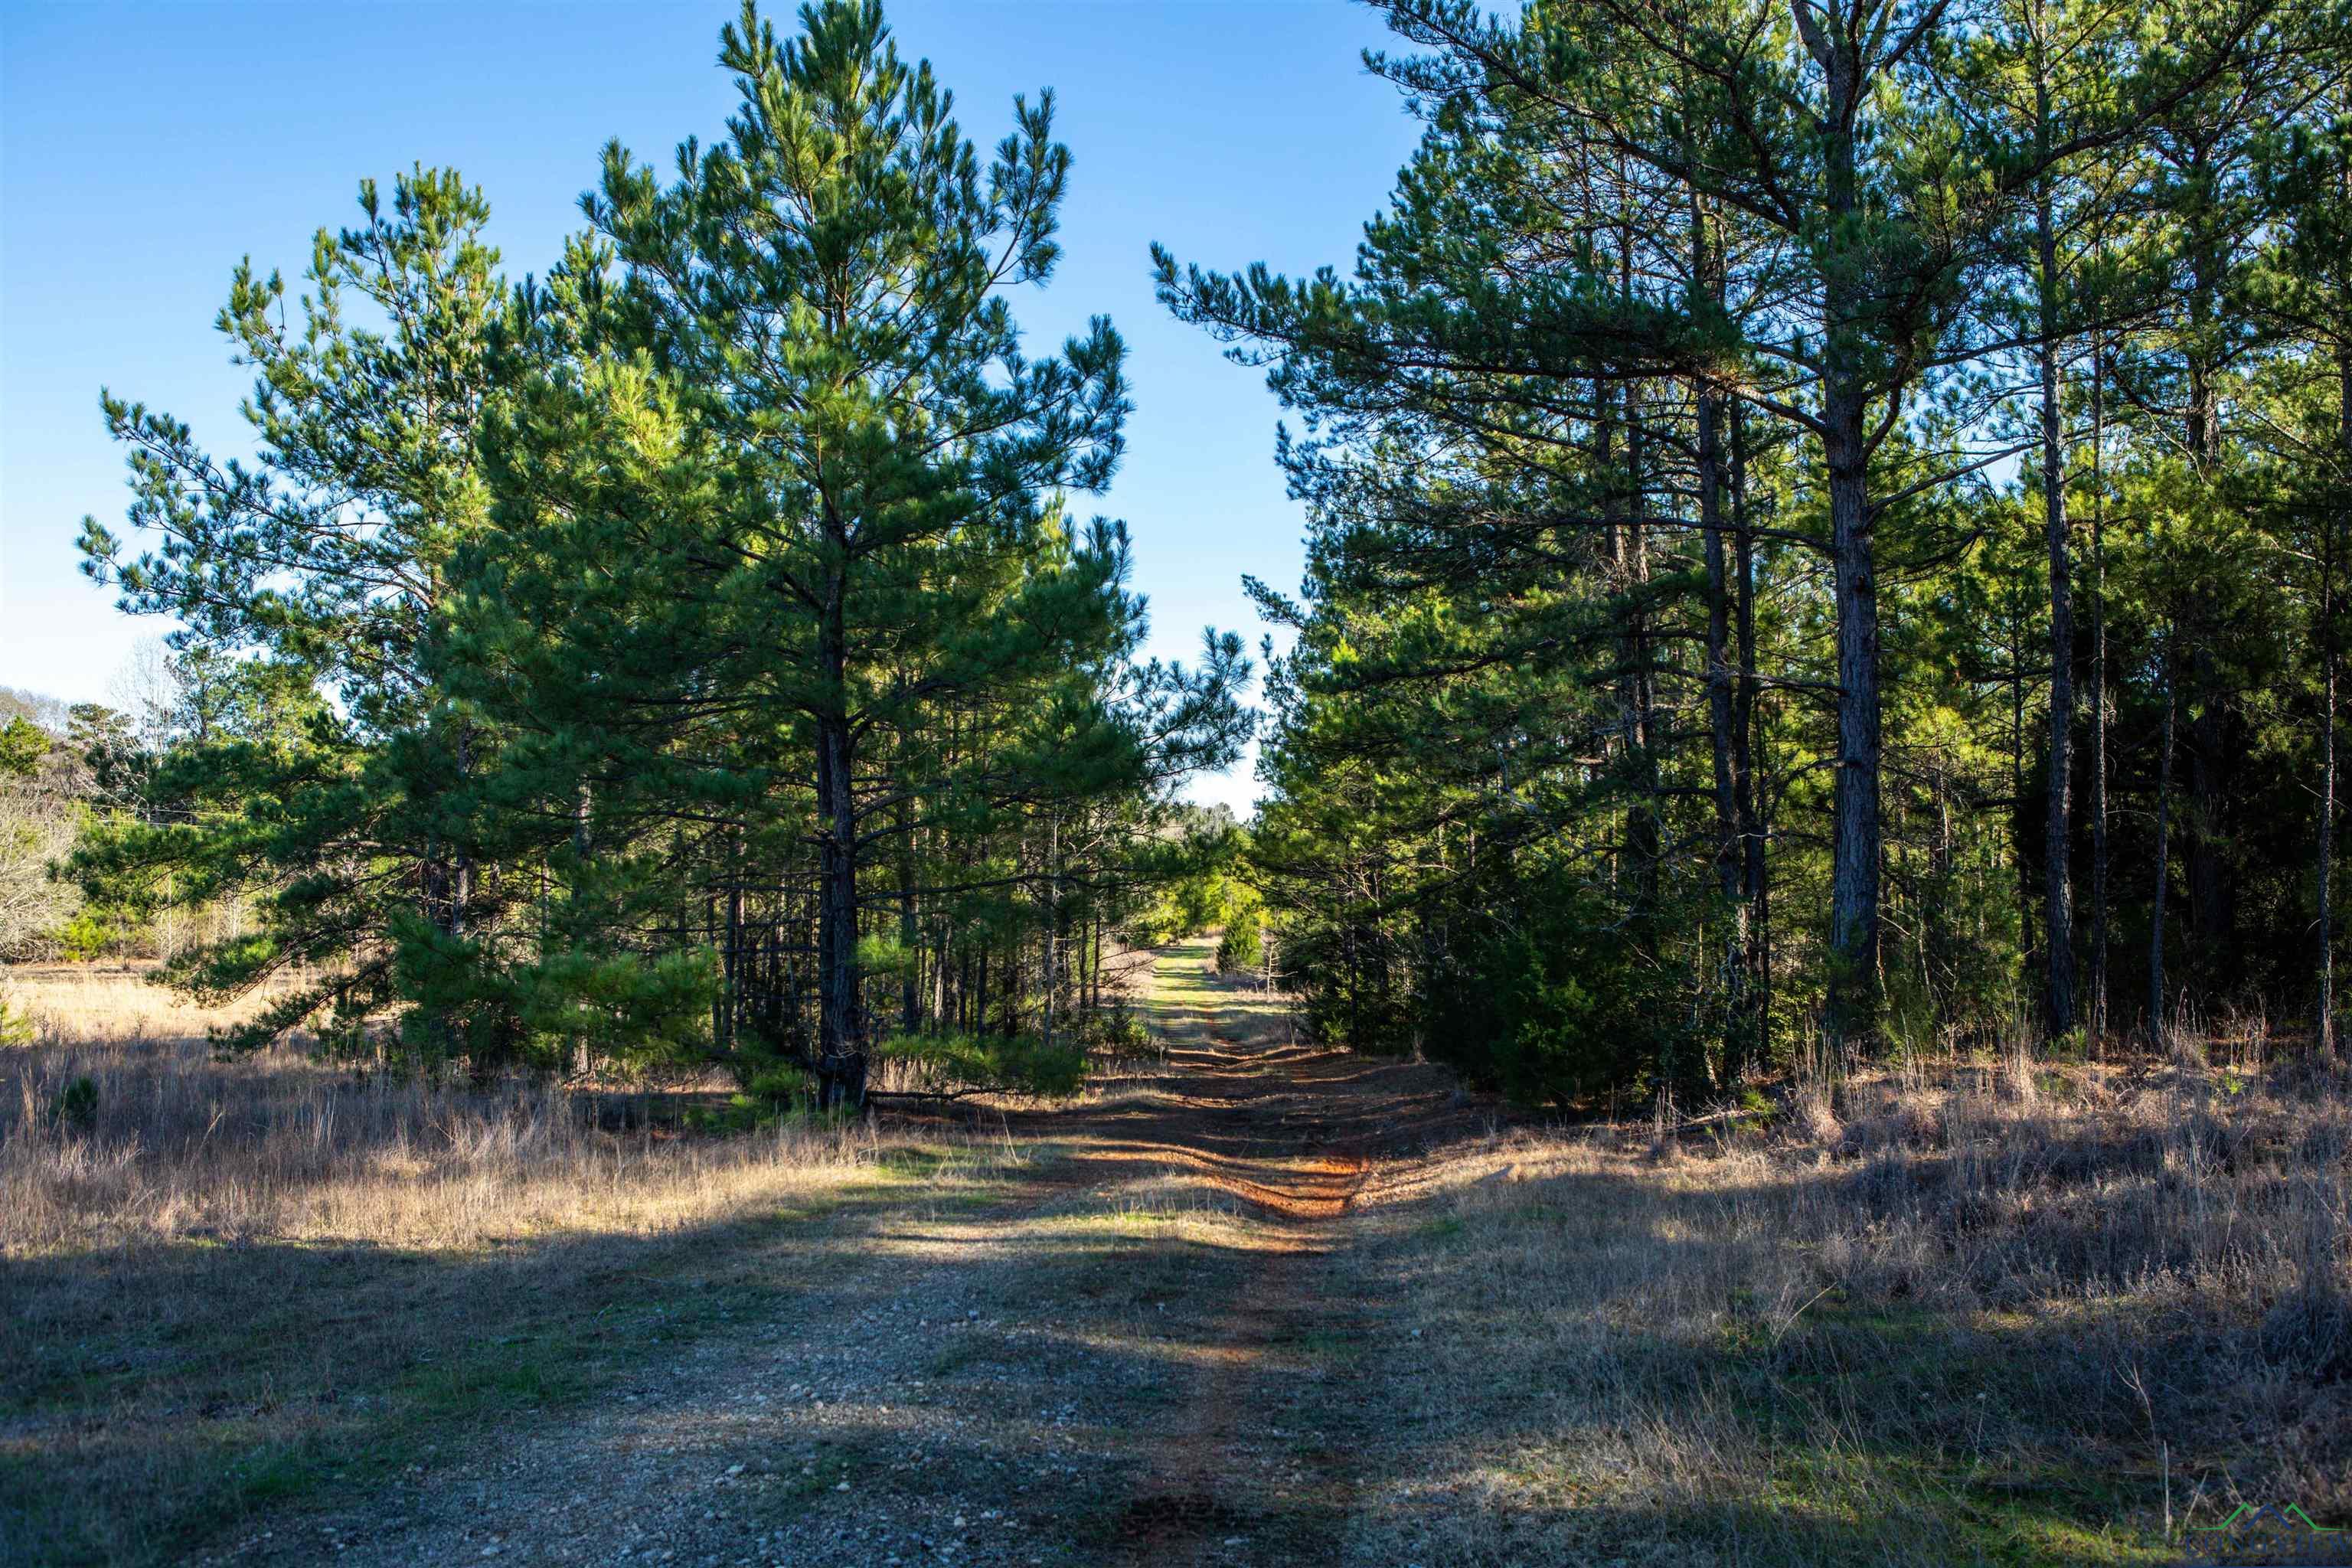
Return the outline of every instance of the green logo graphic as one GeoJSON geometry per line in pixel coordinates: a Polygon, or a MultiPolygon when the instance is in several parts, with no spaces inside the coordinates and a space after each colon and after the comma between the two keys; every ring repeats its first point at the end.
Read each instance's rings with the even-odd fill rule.
{"type": "Polygon", "coordinates": [[[2299,1526],[2303,1532],[2331,1535],[2345,1532],[2343,1527],[2320,1526],[2297,1505],[2289,1505],[2283,1510],[2267,1506],[2243,1503],[2215,1526],[2190,1527],[2191,1533],[2238,1532],[2251,1526],[2272,1523],[2290,1529],[2299,1526]]]}
{"type": "Polygon", "coordinates": [[[2335,1538],[2348,1535],[2344,1528],[2321,1525],[2299,1506],[2243,1503],[2216,1524],[2190,1527],[2188,1532],[2200,1552],[2191,1562],[2280,1564],[2325,1564],[2331,1568],[2352,1568],[2352,1540],[2338,1542],[2335,1538]]]}

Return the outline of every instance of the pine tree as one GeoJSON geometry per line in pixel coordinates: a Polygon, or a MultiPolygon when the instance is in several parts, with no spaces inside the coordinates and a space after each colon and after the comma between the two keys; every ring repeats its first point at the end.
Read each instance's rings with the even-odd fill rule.
{"type": "Polygon", "coordinates": [[[2337,721],[2344,585],[2352,527],[2352,94],[2340,74],[2328,89],[2310,98],[2303,113],[2276,127],[2257,154],[2257,174],[2266,207],[2283,215],[2268,253],[2245,279],[2243,294],[2255,315],[2286,351],[2273,361],[2259,390],[2264,413],[2253,438],[2269,460],[2260,466],[2257,491],[2280,522],[2284,543],[2304,564],[2318,689],[2318,773],[2313,881],[2315,942],[2312,968],[2317,1047],[2324,1056],[2336,1053],[2334,866],[2338,804],[2337,721]]]}
{"type": "MultiPolygon", "coordinates": [[[[1105,319],[1048,357],[1025,353],[1006,295],[1049,279],[1069,153],[1051,139],[1052,95],[1014,102],[1015,130],[983,165],[927,65],[903,60],[874,4],[809,6],[789,41],[749,6],[721,37],[740,100],[722,142],[682,145],[674,184],[611,146],[601,188],[583,202],[593,229],[529,306],[516,353],[534,363],[488,438],[502,535],[489,546],[452,683],[518,729],[503,777],[505,853],[553,857],[574,900],[569,963],[614,986],[631,952],[676,953],[696,921],[719,968],[711,1044],[729,1051],[740,1028],[814,1075],[823,1104],[859,1100],[876,1041],[868,980],[895,991],[903,1030],[919,1010],[920,901],[1016,887],[1044,908],[1039,981],[1051,1019],[1068,904],[1060,825],[1091,803],[1150,787],[1153,768],[1219,765],[1245,726],[1234,697],[1247,666],[1226,637],[1196,673],[1132,665],[1143,606],[1128,593],[1124,529],[1070,518],[1063,498],[1103,489],[1118,462],[1127,405],[1119,339],[1105,319]],[[815,1028],[799,1033],[799,846],[812,846],[815,1028]],[[923,845],[945,846],[945,866],[918,864],[923,845]],[[887,934],[866,918],[888,904],[887,934]]],[[[688,992],[662,980],[660,1010],[681,1028],[688,992]]],[[[1022,993],[1001,988],[1009,1036],[1022,993]]]]}
{"type": "Polygon", "coordinates": [[[474,437],[491,387],[487,342],[507,303],[494,252],[480,241],[488,205],[453,172],[420,168],[396,179],[388,206],[373,181],[361,184],[362,226],[316,236],[298,329],[288,322],[286,283],[241,263],[217,325],[257,375],[244,411],[260,454],[257,463],[215,459],[171,416],[107,395],[101,404],[110,431],[129,449],[134,538],[153,542],[132,556],[114,532],[86,518],[81,541],[88,574],[118,589],[126,612],[177,617],[174,647],[219,679],[247,658],[268,665],[235,679],[272,685],[286,698],[271,743],[199,727],[192,748],[159,770],[153,786],[173,807],[170,822],[121,824],[82,847],[75,866],[94,896],[130,902],[199,901],[248,889],[263,893],[261,931],[184,955],[174,972],[205,994],[234,994],[294,964],[332,971],[332,978],[295,991],[236,1037],[256,1044],[326,1007],[351,1027],[394,997],[394,941],[404,921],[458,931],[476,896],[471,865],[443,838],[434,794],[467,771],[484,742],[443,704],[427,669],[451,606],[453,563],[488,521],[474,437]],[[314,686],[334,693],[336,707],[310,706],[298,740],[287,726],[314,686]]]}

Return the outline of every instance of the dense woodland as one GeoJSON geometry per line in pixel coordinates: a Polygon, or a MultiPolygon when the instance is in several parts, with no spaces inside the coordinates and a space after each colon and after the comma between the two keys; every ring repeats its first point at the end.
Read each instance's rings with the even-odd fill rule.
{"type": "Polygon", "coordinates": [[[68,864],[89,923],[234,902],[241,915],[172,958],[172,979],[214,997],[300,975],[247,1044],[305,1025],[331,1047],[490,1068],[727,1063],[758,1095],[856,1100],[878,1054],[934,1087],[1068,1085],[1110,1016],[1100,984],[1105,943],[1222,920],[1232,965],[1270,965],[1319,1035],[1368,1050],[1420,1050],[1532,1103],[1729,1093],[1822,1044],[1853,1054],[2020,1032],[2080,1048],[2235,1013],[2333,1051],[2337,713],[2352,505],[2352,26],[2343,7],[2198,0],[2126,7],[2058,0],[1578,0],[1495,17],[1454,0],[1377,0],[1401,47],[1368,58],[1426,131],[1346,276],[1212,271],[1155,247],[1161,299],[1260,367],[1296,417],[1276,452],[1309,521],[1304,590],[1250,583],[1261,614],[1296,637],[1271,662],[1263,812],[1245,836],[1177,805],[1184,778],[1233,763],[1255,723],[1240,639],[1212,634],[1197,665],[1145,661],[1124,529],[1076,510],[1116,467],[1129,396],[1110,322],[1040,357],[1024,349],[1012,300],[1050,277],[1069,161],[1043,93],[984,159],[868,5],[810,6],[789,39],[748,6],[721,46],[741,103],[716,142],[685,142],[667,176],[614,144],[561,263],[515,282],[482,241],[486,199],[447,170],[362,187],[360,225],[321,236],[300,284],[241,268],[219,324],[255,380],[251,462],[217,459],[170,415],[108,395],[134,490],[126,527],[85,524],[87,568],[132,612],[174,618],[173,713],[82,822],[68,864]]]}
{"type": "Polygon", "coordinates": [[[2339,680],[2352,483],[2352,56],[2342,7],[2217,0],[2128,7],[2054,0],[1544,2],[1501,19],[1454,0],[1379,0],[1402,47],[1370,59],[1427,129],[1347,277],[1211,272],[1157,252],[1163,299],[1259,365],[1298,419],[1278,454],[1311,519],[1304,595],[1253,584],[1263,612],[1297,635],[1271,674],[1275,715],[1253,863],[1277,924],[1281,963],[1323,1034],[1369,1048],[1419,1048],[1541,1103],[1628,1089],[1717,1093],[1822,1045],[1841,1054],[2021,1035],[2078,1048],[2232,1013],[2334,1048],[2339,680]]]}

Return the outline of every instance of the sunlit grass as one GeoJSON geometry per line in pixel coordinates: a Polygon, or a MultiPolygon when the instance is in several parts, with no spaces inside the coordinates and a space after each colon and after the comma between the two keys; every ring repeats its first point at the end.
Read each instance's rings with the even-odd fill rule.
{"type": "Polygon", "coordinates": [[[2286,1069],[2224,1094],[2193,1061],[2127,1074],[2073,1067],[2029,1096],[2000,1072],[1911,1073],[1850,1084],[1825,1141],[1793,1127],[1664,1148],[1633,1128],[1496,1133],[1381,1169],[1362,1199],[1358,1246],[1333,1260],[1343,1289],[1384,1295],[1395,1327],[1361,1431],[1376,1474],[1355,1522],[1350,1561],[1671,1560],[1680,1563],[1898,1563],[2178,1561],[2189,1525],[2213,1522],[2239,1500],[2298,1500],[2322,1519],[2352,1513],[2352,1110],[2338,1087],[2286,1069]]]}

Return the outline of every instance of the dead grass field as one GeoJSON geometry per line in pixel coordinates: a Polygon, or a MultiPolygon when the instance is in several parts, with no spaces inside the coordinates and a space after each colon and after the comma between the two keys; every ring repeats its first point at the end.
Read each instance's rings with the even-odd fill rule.
{"type": "Polygon", "coordinates": [[[772,1288],[770,1245],[798,1218],[984,1189],[1013,1151],[970,1135],[800,1125],[730,1137],[597,1130],[583,1096],[521,1084],[485,1092],[353,1076],[289,1051],[215,1062],[201,1030],[220,1016],[179,1005],[133,974],[57,970],[14,977],[14,999],[43,1037],[0,1055],[0,1536],[40,1563],[152,1560],[269,1500],[360,1471],[384,1471],[488,1412],[588,1394],[655,1347],[679,1345],[724,1324],[744,1291],[772,1288]],[[60,1109],[77,1079],[96,1089],[86,1124],[60,1109]]]}
{"type": "Polygon", "coordinates": [[[0,1112],[0,1527],[36,1561],[400,1564],[501,1561],[848,1563],[1470,1565],[2179,1563],[2229,1544],[2208,1531],[2241,1503],[2297,1505],[2324,1524],[2352,1525],[2352,1106],[2342,1079],[2253,1055],[2105,1065],[1942,1059],[1789,1094],[1774,1116],[1688,1130],[1522,1127],[1435,1068],[1296,1044],[1278,1000],[1209,973],[1205,942],[1167,954],[1145,1010],[1160,1047],[1059,1109],[972,1104],[843,1130],[719,1136],[599,1131],[559,1094],[515,1088],[487,1096],[355,1080],[285,1055],[224,1065],[154,1024],[9,1054],[0,1112]],[[48,1113],[59,1086],[87,1073],[100,1088],[93,1125],[71,1131],[48,1113]]]}
{"type": "Polygon", "coordinates": [[[240,1022],[257,1013],[277,993],[266,990],[235,1005],[215,1009],[198,1005],[152,982],[154,964],[135,963],[59,963],[0,965],[0,999],[31,1025],[37,1038],[45,1045],[140,1042],[201,1041],[208,1026],[240,1022]]]}
{"type": "Polygon", "coordinates": [[[1711,1132],[1664,1144],[1642,1129],[1496,1131],[1379,1169],[1335,1289],[1377,1299],[1397,1332],[1367,1353],[1386,1363],[1353,1430],[1371,1474],[1352,1522],[1348,1561],[1876,1563],[2179,1562],[2239,1504],[2298,1505],[2320,1521],[2352,1525],[2352,1114],[2340,1082],[2284,1069],[2218,1068],[2188,1053],[2173,1063],[2128,1068],[1931,1062],[1801,1100],[1779,1130],[1711,1132]]]}

